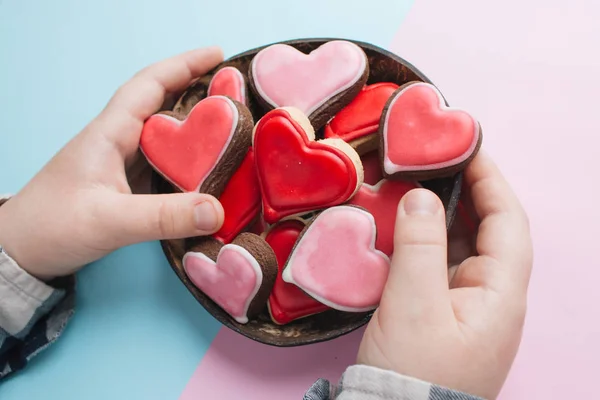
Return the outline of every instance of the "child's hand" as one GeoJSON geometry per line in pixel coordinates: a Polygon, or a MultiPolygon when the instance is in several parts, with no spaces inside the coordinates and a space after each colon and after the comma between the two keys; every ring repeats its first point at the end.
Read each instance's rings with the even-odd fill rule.
{"type": "Polygon", "coordinates": [[[85,264],[95,260],[120,247],[142,241],[188,237],[209,234],[219,229],[223,220],[223,210],[219,202],[211,196],[196,193],[165,195],[133,195],[132,190],[139,193],[140,177],[147,176],[148,166],[138,150],[139,138],[145,119],[159,110],[166,101],[222,60],[222,52],[215,47],[188,52],[144,69],[118,90],[102,113],[95,119],[42,169],[24,189],[0,208],[0,244],[19,265],[35,276],[47,278],[70,274],[85,264]]]}
{"type": "Polygon", "coordinates": [[[366,331],[358,355],[358,362],[389,370],[485,398],[496,398],[508,373],[519,346],[526,308],[526,295],[532,264],[532,248],[527,217],[519,202],[497,168],[487,156],[479,154],[467,169],[465,176],[469,196],[480,221],[476,241],[476,254],[448,271],[447,266],[448,253],[443,207],[438,198],[426,190],[416,190],[406,195],[399,206],[395,237],[395,250],[389,279],[380,305],[366,331]]]}

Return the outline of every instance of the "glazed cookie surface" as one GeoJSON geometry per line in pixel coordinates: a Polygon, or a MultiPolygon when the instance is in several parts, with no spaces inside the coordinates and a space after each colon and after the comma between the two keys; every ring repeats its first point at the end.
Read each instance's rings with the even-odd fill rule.
{"type": "Polygon", "coordinates": [[[233,67],[224,67],[216,72],[209,85],[207,92],[207,96],[212,96],[219,95],[226,96],[240,103],[247,105],[246,84],[245,78],[237,68],[233,67]]]}
{"type": "Polygon", "coordinates": [[[351,206],[339,206],[326,209],[315,218],[302,233],[289,257],[282,274],[284,281],[296,285],[313,298],[334,309],[349,312],[360,312],[372,310],[378,306],[389,271],[390,261],[386,255],[375,248],[376,232],[375,220],[371,214],[362,208],[351,206]]]}
{"type": "Polygon", "coordinates": [[[367,58],[363,50],[355,44],[347,41],[329,41],[307,55],[291,46],[283,44],[275,44],[262,50],[253,58],[249,71],[251,87],[267,110],[283,107],[294,107],[306,114],[314,127],[318,129],[354,98],[367,80],[369,71],[367,58]]]}
{"type": "Polygon", "coordinates": [[[221,194],[229,178],[237,169],[244,158],[250,145],[253,122],[252,116],[245,106],[224,96],[211,96],[199,102],[185,119],[181,120],[168,115],[158,114],[153,115],[145,122],[140,139],[140,149],[153,168],[180,191],[187,192],[201,192],[217,196],[221,194]]]}
{"type": "Polygon", "coordinates": [[[292,321],[322,312],[330,308],[310,297],[296,286],[282,280],[282,270],[296,242],[305,226],[304,222],[297,220],[287,220],[273,226],[267,233],[264,240],[271,246],[277,256],[279,269],[277,278],[268,302],[269,310],[271,317],[276,324],[286,324],[292,321]]]}
{"type": "Polygon", "coordinates": [[[382,112],[390,96],[398,89],[398,85],[388,82],[383,82],[370,85],[364,87],[352,101],[352,102],[345,107],[325,126],[324,133],[325,138],[340,138],[349,143],[361,155],[365,154],[378,149],[379,138],[377,134],[382,112]]]}
{"type": "Polygon", "coordinates": [[[186,253],[183,258],[183,265],[186,273],[195,286],[203,292],[239,323],[244,324],[257,315],[265,305],[274,283],[277,272],[277,260],[270,246],[263,241],[259,236],[249,233],[242,234],[230,244],[225,245],[213,239],[208,239],[193,250],[186,253]]]}
{"type": "Polygon", "coordinates": [[[281,108],[269,112],[257,123],[254,133],[254,148],[263,204],[263,215],[266,222],[273,223],[287,216],[300,214],[344,203],[357,191],[363,181],[363,172],[360,157],[347,143],[340,139],[328,139],[316,142],[313,129],[306,117],[298,110],[290,108],[281,108]]]}
{"type": "Polygon", "coordinates": [[[241,233],[253,224],[258,222],[261,206],[260,188],[256,171],[254,153],[251,148],[240,166],[233,175],[227,184],[222,194],[219,198],[224,210],[224,221],[220,230],[212,236],[225,243],[230,243],[237,235],[241,233]]]}
{"type": "Polygon", "coordinates": [[[444,99],[436,87],[428,83],[413,83],[400,87],[390,98],[382,115],[379,129],[381,142],[380,147],[381,166],[385,175],[417,179],[427,179],[451,175],[464,168],[469,161],[475,156],[481,144],[482,137],[479,123],[468,113],[462,110],[446,106],[444,99]]]}

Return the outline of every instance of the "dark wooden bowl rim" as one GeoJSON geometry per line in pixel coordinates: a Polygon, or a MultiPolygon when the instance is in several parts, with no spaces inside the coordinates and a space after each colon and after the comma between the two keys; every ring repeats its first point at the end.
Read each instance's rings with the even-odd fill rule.
{"type": "MultiPolygon", "coordinates": [[[[189,240],[168,240],[161,242],[164,253],[174,271],[185,286],[203,307],[215,318],[228,328],[255,341],[274,346],[287,347],[306,345],[330,340],[349,333],[363,326],[370,320],[372,313],[344,313],[336,311],[330,311],[298,320],[283,326],[273,323],[265,310],[258,319],[245,325],[239,324],[192,284],[182,268],[181,260],[189,244],[189,240]]],[[[444,203],[448,229],[452,224],[456,211],[462,183],[462,172],[452,177],[421,182],[423,186],[432,190],[438,194],[444,203]]],[[[427,77],[410,63],[393,53],[368,43],[350,40],[363,48],[369,57],[370,65],[372,60],[393,65],[397,63],[399,71],[409,75],[410,79],[432,83],[427,77]]],[[[247,72],[248,59],[268,45],[237,54],[227,60],[206,75],[205,81],[196,86],[192,85],[180,100],[185,99],[194,90],[202,91],[214,72],[224,65],[233,65],[245,63],[247,72]]],[[[315,48],[328,41],[348,39],[324,38],[309,38],[278,42],[288,44],[305,51],[315,48]]],[[[153,192],[162,193],[172,191],[158,174],[153,174],[153,192]]],[[[384,81],[376,79],[368,82],[384,81]]],[[[395,82],[401,84],[406,82],[395,82]]]]}

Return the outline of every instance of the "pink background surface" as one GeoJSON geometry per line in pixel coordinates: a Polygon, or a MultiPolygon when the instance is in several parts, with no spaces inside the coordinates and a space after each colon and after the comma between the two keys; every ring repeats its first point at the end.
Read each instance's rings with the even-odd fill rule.
{"type": "MultiPolygon", "coordinates": [[[[391,46],[392,50],[414,63],[438,85],[451,104],[468,109],[478,117],[484,129],[484,148],[495,157],[521,198],[530,215],[535,247],[535,264],[530,289],[528,317],[521,349],[502,395],[501,399],[534,399],[583,398],[594,393],[595,375],[600,366],[600,320],[598,316],[600,265],[595,251],[600,233],[600,212],[598,208],[598,170],[600,122],[596,93],[600,90],[600,28],[600,3],[595,0],[546,0],[490,2],[478,0],[417,0],[391,46]]],[[[181,399],[204,398],[238,399],[242,390],[247,399],[300,398],[304,390],[318,377],[336,379],[353,360],[361,334],[356,333],[332,342],[299,349],[283,350],[262,346],[222,329],[192,377],[181,399]]]]}
{"type": "Polygon", "coordinates": [[[535,261],[529,296],[529,312],[520,353],[503,392],[502,399],[577,399],[593,395],[600,363],[599,333],[600,273],[597,251],[600,234],[600,215],[598,200],[600,127],[597,94],[600,89],[600,28],[600,3],[592,0],[491,2],[471,0],[418,0],[396,36],[392,49],[417,65],[438,85],[450,103],[471,110],[480,120],[484,130],[484,146],[496,159],[520,196],[530,216],[534,239],[535,261]]]}
{"type": "Polygon", "coordinates": [[[213,399],[259,399],[264,400],[301,399],[304,392],[319,378],[337,381],[342,371],[355,361],[356,353],[362,334],[362,329],[330,342],[288,349],[282,349],[259,344],[243,337],[224,327],[217,336],[195,372],[179,400],[196,400],[200,398],[213,399]]]}

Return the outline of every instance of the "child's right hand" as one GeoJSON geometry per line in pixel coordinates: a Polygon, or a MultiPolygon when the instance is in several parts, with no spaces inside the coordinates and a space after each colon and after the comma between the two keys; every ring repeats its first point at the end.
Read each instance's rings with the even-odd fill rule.
{"type": "Polygon", "coordinates": [[[395,237],[395,250],[390,274],[380,306],[368,326],[358,354],[358,363],[390,370],[443,386],[486,398],[495,398],[503,385],[519,346],[526,309],[526,296],[532,265],[532,246],[527,217],[517,198],[493,162],[485,154],[479,154],[466,170],[465,176],[468,193],[480,222],[476,238],[476,253],[455,267],[447,270],[447,259],[456,256],[447,252],[447,242],[443,207],[438,198],[430,192],[422,189],[415,190],[406,195],[399,205],[395,237]]]}

